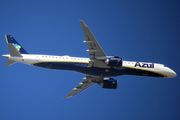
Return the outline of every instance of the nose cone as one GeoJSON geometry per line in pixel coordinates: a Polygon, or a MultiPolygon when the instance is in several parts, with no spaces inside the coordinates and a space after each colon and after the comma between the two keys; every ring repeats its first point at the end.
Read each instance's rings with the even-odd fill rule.
{"type": "Polygon", "coordinates": [[[173,70],[169,68],[169,72],[167,76],[169,78],[176,77],[177,75],[173,70]]]}
{"type": "Polygon", "coordinates": [[[173,73],[172,77],[176,77],[177,75],[173,70],[172,75],[173,73]]]}

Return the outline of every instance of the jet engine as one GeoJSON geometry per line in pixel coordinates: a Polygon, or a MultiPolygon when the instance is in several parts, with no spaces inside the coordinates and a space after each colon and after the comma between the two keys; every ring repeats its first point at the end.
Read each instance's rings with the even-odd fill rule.
{"type": "Polygon", "coordinates": [[[108,65],[106,66],[118,67],[122,67],[123,59],[119,57],[115,56],[116,57],[107,58],[105,61],[105,63],[108,65]]]}
{"type": "Polygon", "coordinates": [[[104,78],[102,82],[99,84],[103,87],[101,88],[112,89],[117,89],[118,81],[118,80],[111,78],[104,78]]]}

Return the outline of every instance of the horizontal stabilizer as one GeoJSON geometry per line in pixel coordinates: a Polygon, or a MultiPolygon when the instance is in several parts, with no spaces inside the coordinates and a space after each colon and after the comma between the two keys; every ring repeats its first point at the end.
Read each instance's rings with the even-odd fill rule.
{"type": "Polygon", "coordinates": [[[13,44],[8,43],[9,52],[11,56],[13,56],[22,57],[22,56],[19,52],[15,47],[13,44]]]}
{"type": "Polygon", "coordinates": [[[5,64],[3,65],[5,66],[9,66],[17,62],[12,60],[7,60],[5,64]]]}

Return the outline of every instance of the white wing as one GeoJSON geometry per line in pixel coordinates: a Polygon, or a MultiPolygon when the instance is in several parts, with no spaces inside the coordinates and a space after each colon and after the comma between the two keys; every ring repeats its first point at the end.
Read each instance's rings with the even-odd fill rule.
{"type": "Polygon", "coordinates": [[[95,38],[86,24],[82,21],[80,21],[84,34],[85,40],[84,42],[87,44],[88,50],[87,50],[90,54],[90,61],[88,66],[91,67],[97,67],[106,68],[110,68],[104,63],[103,59],[104,60],[106,59],[106,55],[101,47],[98,43],[96,39],[95,38]]]}
{"type": "Polygon", "coordinates": [[[103,78],[104,77],[97,77],[86,75],[86,77],[82,79],[85,79],[80,83],[79,84],[77,87],[72,90],[69,94],[64,97],[64,98],[68,98],[73,96],[81,92],[91,86],[95,83],[100,83],[103,78]]]}

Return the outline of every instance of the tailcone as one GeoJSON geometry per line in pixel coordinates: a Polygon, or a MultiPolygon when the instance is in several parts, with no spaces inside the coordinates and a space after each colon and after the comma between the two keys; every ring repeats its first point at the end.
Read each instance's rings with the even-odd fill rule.
{"type": "Polygon", "coordinates": [[[11,55],[3,55],[1,56],[8,59],[10,56],[11,55]]]}

